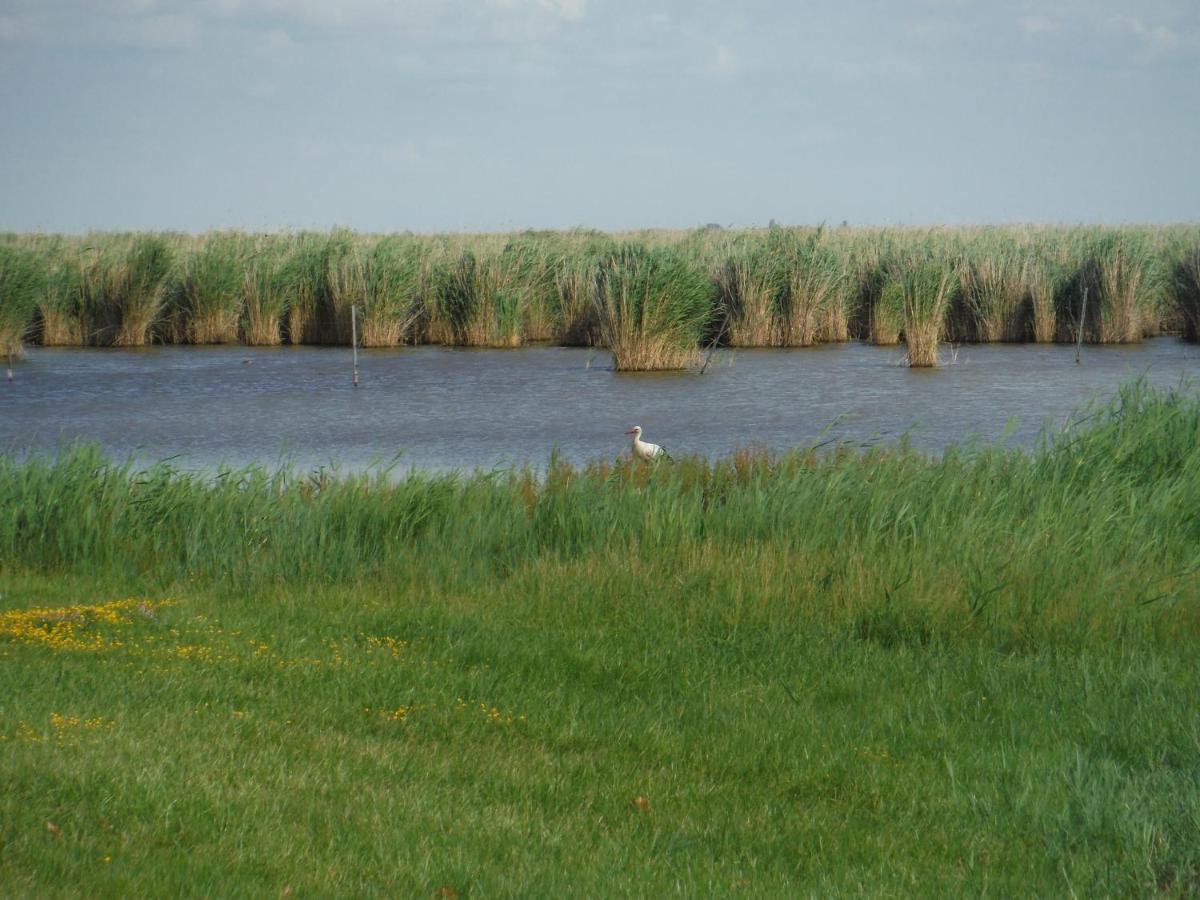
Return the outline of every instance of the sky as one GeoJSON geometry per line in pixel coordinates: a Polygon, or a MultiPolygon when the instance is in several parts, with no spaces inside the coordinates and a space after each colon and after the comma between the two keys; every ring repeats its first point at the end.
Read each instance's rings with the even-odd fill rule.
{"type": "Polygon", "coordinates": [[[1198,0],[941,0],[746,2],[598,0],[0,0],[0,231],[34,231],[352,228],[361,231],[475,231],[585,227],[606,229],[820,223],[870,225],[1042,222],[1194,222],[1200,218],[1200,7],[1198,0]]]}

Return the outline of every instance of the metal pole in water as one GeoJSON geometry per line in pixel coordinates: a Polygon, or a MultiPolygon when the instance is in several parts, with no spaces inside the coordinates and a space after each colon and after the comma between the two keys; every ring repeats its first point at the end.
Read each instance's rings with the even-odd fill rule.
{"type": "Polygon", "coordinates": [[[357,387],[359,383],[359,379],[357,361],[357,336],[356,313],[356,307],[352,305],[351,311],[352,313],[352,342],[353,364],[353,386],[357,387]]]}
{"type": "Polygon", "coordinates": [[[7,367],[7,379],[10,383],[14,381],[12,365],[12,350],[11,346],[6,347],[7,367]]]}
{"type": "Polygon", "coordinates": [[[1085,284],[1082,294],[1080,316],[1077,340],[1077,345],[1075,357],[1075,363],[1080,365],[1080,355],[1086,316],[1086,308],[1088,288],[1085,284]]]}

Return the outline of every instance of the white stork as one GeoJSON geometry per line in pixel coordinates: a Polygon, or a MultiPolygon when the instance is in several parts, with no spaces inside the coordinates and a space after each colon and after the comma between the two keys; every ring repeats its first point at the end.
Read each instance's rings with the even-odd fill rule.
{"type": "Polygon", "coordinates": [[[659,445],[641,440],[642,428],[639,426],[635,426],[624,434],[633,434],[632,445],[632,452],[634,457],[643,460],[649,461],[661,458],[671,459],[668,453],[659,445]]]}

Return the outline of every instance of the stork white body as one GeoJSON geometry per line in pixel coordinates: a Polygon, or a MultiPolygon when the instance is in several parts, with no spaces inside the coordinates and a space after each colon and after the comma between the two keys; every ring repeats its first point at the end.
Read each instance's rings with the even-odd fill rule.
{"type": "Polygon", "coordinates": [[[635,458],[648,461],[664,456],[665,452],[661,446],[641,440],[642,428],[637,425],[625,433],[632,434],[632,453],[635,458]]]}

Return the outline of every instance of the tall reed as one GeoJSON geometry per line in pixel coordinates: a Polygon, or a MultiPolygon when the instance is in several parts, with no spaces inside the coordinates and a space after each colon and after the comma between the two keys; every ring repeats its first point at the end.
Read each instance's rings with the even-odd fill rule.
{"type": "Polygon", "coordinates": [[[573,250],[562,259],[555,274],[555,284],[558,296],[559,320],[558,343],[568,346],[591,346],[599,341],[595,297],[596,283],[602,261],[612,254],[616,244],[607,235],[592,233],[583,236],[575,242],[573,250]]]}
{"type": "Polygon", "coordinates": [[[279,278],[282,290],[286,292],[288,303],[284,319],[286,338],[290,344],[317,343],[320,337],[317,313],[320,298],[322,294],[327,255],[326,251],[327,235],[311,232],[301,232],[293,241],[286,257],[281,263],[279,278]]]}
{"type": "Polygon", "coordinates": [[[1184,251],[1171,268],[1168,289],[1181,329],[1183,339],[1190,342],[1200,342],[1200,243],[1184,251]]]}
{"type": "Polygon", "coordinates": [[[322,274],[317,298],[315,343],[345,345],[351,342],[351,307],[363,307],[366,293],[366,250],[348,229],[337,229],[329,234],[325,240],[322,257],[322,274]]]}
{"type": "Polygon", "coordinates": [[[891,304],[900,306],[903,310],[906,363],[913,367],[932,367],[938,365],[937,349],[945,328],[946,316],[958,286],[960,275],[954,261],[938,256],[928,248],[905,254],[893,263],[892,271],[883,292],[891,304]]]}
{"type": "Polygon", "coordinates": [[[598,328],[603,343],[613,355],[614,367],[619,371],[671,370],[684,368],[698,359],[698,344],[714,314],[712,282],[673,248],[650,249],[640,244],[623,244],[600,266],[595,297],[598,328]]]}
{"type": "Polygon", "coordinates": [[[823,227],[806,234],[780,230],[774,232],[781,245],[780,250],[785,289],[783,308],[784,344],[788,346],[809,346],[821,340],[842,341],[848,338],[849,314],[846,275],[840,258],[827,243],[823,227]]]}
{"type": "Polygon", "coordinates": [[[207,236],[200,247],[185,261],[179,291],[179,305],[182,316],[182,336],[185,341],[196,344],[233,343],[237,341],[243,298],[244,272],[247,254],[244,238],[233,232],[216,232],[207,236]]]}
{"type": "Polygon", "coordinates": [[[0,354],[10,358],[20,354],[23,341],[28,332],[39,298],[45,290],[45,264],[37,251],[23,247],[0,245],[0,354]]]}
{"type": "Polygon", "coordinates": [[[1085,339],[1103,343],[1130,343],[1142,340],[1149,316],[1154,315],[1154,298],[1149,269],[1149,261],[1144,242],[1126,233],[1105,233],[1090,239],[1085,262],[1080,271],[1080,286],[1088,288],[1089,300],[1095,303],[1093,326],[1085,335],[1085,339]]]}
{"type": "Polygon", "coordinates": [[[519,286],[524,309],[523,320],[524,339],[532,341],[546,341],[554,339],[561,330],[559,298],[556,279],[565,251],[561,239],[553,233],[528,232],[508,240],[501,254],[503,269],[511,273],[512,281],[519,286]]]}
{"type": "Polygon", "coordinates": [[[425,250],[421,243],[410,236],[388,236],[377,242],[363,257],[363,305],[359,331],[362,347],[387,347],[403,343],[407,338],[419,314],[425,250]]]}
{"type": "Polygon", "coordinates": [[[961,270],[961,288],[954,325],[954,339],[982,342],[1017,342],[1025,340],[1032,331],[1032,312],[1027,284],[1029,263],[1025,255],[1007,239],[977,239],[969,245],[961,270]]]}
{"type": "Polygon", "coordinates": [[[853,241],[849,253],[851,290],[856,302],[853,307],[856,311],[851,326],[861,337],[878,346],[892,346],[898,344],[903,327],[903,306],[900,295],[894,291],[885,291],[896,252],[891,236],[882,232],[869,232],[853,241]]]}
{"type": "Polygon", "coordinates": [[[787,285],[787,277],[776,241],[769,243],[756,236],[745,235],[740,237],[729,249],[717,267],[714,278],[718,301],[725,314],[725,341],[733,347],[772,347],[785,345],[788,331],[783,308],[787,285]]]}
{"type": "Polygon", "coordinates": [[[117,346],[142,346],[150,341],[153,329],[162,315],[164,303],[164,292],[173,264],[173,251],[164,238],[153,236],[137,236],[124,257],[113,261],[106,273],[105,285],[106,301],[113,310],[117,328],[111,342],[117,346]]]}
{"type": "Polygon", "coordinates": [[[241,331],[243,341],[250,346],[272,346],[282,343],[282,326],[289,304],[288,285],[284,277],[291,248],[276,238],[263,237],[257,241],[253,253],[246,263],[243,273],[243,316],[241,331]]]}
{"type": "Polygon", "coordinates": [[[493,253],[477,253],[465,248],[445,273],[441,289],[441,305],[450,327],[450,341],[459,346],[518,347],[523,341],[523,320],[525,312],[525,291],[519,281],[519,259],[493,253]]]}
{"type": "Polygon", "coordinates": [[[71,246],[65,242],[57,244],[48,251],[46,285],[37,302],[38,338],[43,346],[82,346],[88,343],[85,327],[85,309],[87,305],[87,268],[95,263],[97,254],[92,248],[71,246]]]}
{"type": "Polygon", "coordinates": [[[1033,341],[1043,343],[1054,341],[1059,330],[1058,313],[1061,305],[1060,299],[1071,283],[1072,273],[1066,261],[1060,254],[1043,251],[1035,253],[1027,262],[1026,273],[1030,306],[1030,330],[1033,341]]]}

